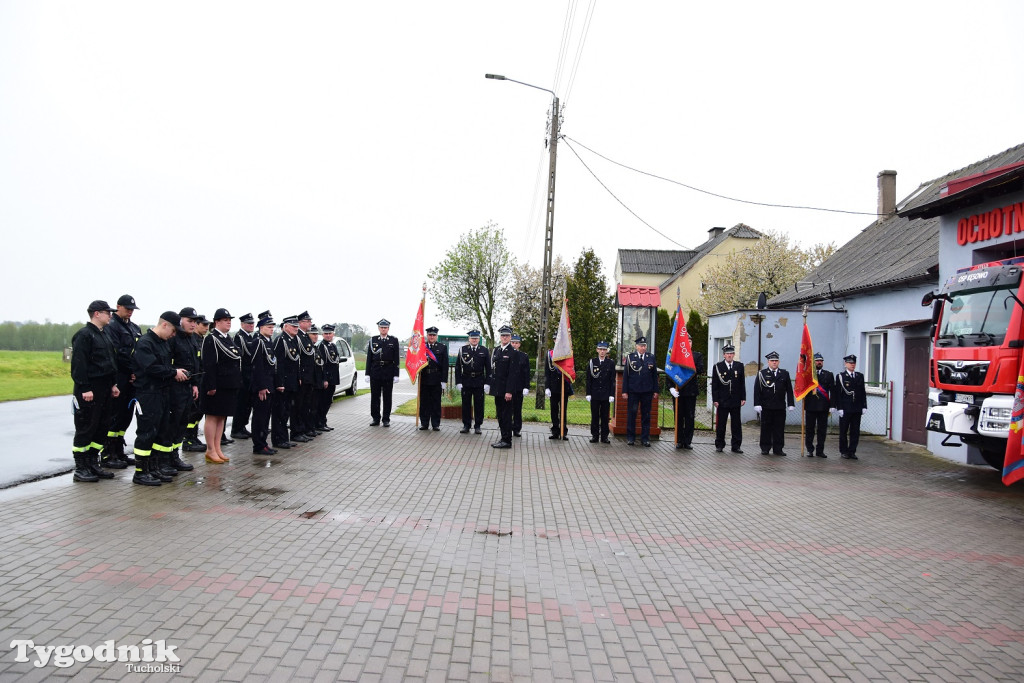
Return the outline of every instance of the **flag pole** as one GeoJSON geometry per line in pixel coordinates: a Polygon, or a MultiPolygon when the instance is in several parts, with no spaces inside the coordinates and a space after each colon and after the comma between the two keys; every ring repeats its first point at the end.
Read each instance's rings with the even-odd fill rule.
{"type": "Polygon", "coordinates": [[[566,433],[565,415],[566,405],[566,379],[563,372],[562,374],[560,370],[561,378],[561,396],[560,400],[561,408],[560,430],[562,439],[564,440],[566,433]]]}
{"type": "MultiPolygon", "coordinates": [[[[800,453],[802,458],[805,453],[805,428],[806,406],[806,394],[801,400],[802,407],[801,410],[801,430],[800,435],[801,449],[800,453]]],[[[806,330],[808,310],[808,305],[804,304],[802,308],[802,313],[804,324],[804,328],[806,330]]],[[[804,363],[813,363],[813,359],[805,359],[804,363]]]]}
{"type": "MultiPolygon", "coordinates": [[[[417,423],[420,419],[421,384],[415,380],[418,378],[419,370],[416,377],[412,378],[412,381],[417,385],[416,402],[416,414],[415,412],[417,423]]],[[[421,309],[425,316],[425,299],[427,287],[426,282],[424,282],[422,288],[421,309]]],[[[424,344],[427,342],[425,338],[420,342],[424,344]]]]}

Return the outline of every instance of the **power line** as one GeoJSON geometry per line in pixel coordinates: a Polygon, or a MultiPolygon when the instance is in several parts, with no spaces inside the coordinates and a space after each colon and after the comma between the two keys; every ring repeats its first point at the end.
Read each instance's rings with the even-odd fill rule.
{"type": "Polygon", "coordinates": [[[754,201],[741,199],[720,194],[706,190],[629,166],[623,163],[614,160],[596,151],[577,141],[566,136],[565,140],[571,140],[588,151],[611,163],[634,172],[677,185],[701,193],[718,198],[745,204],[775,208],[781,208],[807,210],[828,212],[857,215],[879,216],[882,215],[874,212],[855,211],[797,205],[788,205],[754,201]]]}
{"type": "Polygon", "coordinates": [[[592,19],[594,9],[596,6],[596,0],[591,0],[588,8],[574,61],[564,99],[565,105],[567,105],[573,88],[584,46],[589,33],[589,30],[592,19]]]}
{"type": "Polygon", "coordinates": [[[582,159],[571,144],[569,144],[569,138],[563,136],[563,143],[567,145],[581,163],[605,190],[631,214],[650,229],[682,249],[686,250],[688,248],[677,242],[652,226],[638,215],[611,191],[607,186],[582,159]]]}

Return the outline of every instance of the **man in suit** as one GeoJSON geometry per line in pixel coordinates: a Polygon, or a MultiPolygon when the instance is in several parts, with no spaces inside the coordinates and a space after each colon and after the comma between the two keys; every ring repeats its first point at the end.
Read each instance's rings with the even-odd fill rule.
{"type": "Polygon", "coordinates": [[[524,399],[529,394],[530,380],[531,375],[529,359],[525,352],[520,351],[521,341],[521,336],[517,334],[512,334],[511,341],[512,347],[520,354],[520,369],[521,375],[520,379],[522,390],[521,395],[513,396],[513,411],[512,428],[514,437],[520,437],[523,419],[522,412],[524,399]]]}
{"type": "Polygon", "coordinates": [[[398,338],[389,334],[390,322],[386,319],[380,319],[377,324],[379,333],[368,341],[367,349],[366,374],[370,378],[371,396],[371,426],[390,427],[393,387],[399,380],[399,362],[400,350],[398,338]]]}
{"type": "Polygon", "coordinates": [[[857,357],[852,354],[844,357],[845,370],[836,377],[833,406],[838,409],[840,430],[839,443],[841,458],[857,460],[856,452],[859,441],[861,418],[867,406],[864,375],[856,371],[857,357]]]}
{"type": "Polygon", "coordinates": [[[627,445],[632,446],[635,442],[636,418],[639,409],[641,427],[641,441],[644,447],[650,447],[650,438],[651,403],[655,393],[657,393],[659,385],[654,355],[646,353],[648,340],[642,336],[635,340],[635,351],[629,354],[624,365],[622,392],[622,397],[627,400],[627,424],[626,429],[627,445]]]}
{"type": "Polygon", "coordinates": [[[242,354],[242,386],[238,393],[236,409],[232,418],[230,437],[234,439],[249,439],[253,434],[247,429],[252,409],[251,385],[253,356],[252,351],[257,336],[255,331],[256,321],[250,312],[239,316],[240,329],[234,336],[235,342],[242,354]]]}
{"type": "Polygon", "coordinates": [[[323,338],[316,349],[323,361],[323,384],[316,409],[316,429],[323,432],[331,431],[335,428],[327,426],[327,415],[333,403],[334,393],[340,381],[340,368],[341,356],[334,341],[335,331],[335,326],[331,324],[322,325],[323,338]]]}
{"type": "Polygon", "coordinates": [[[590,403],[591,415],[591,443],[610,443],[609,430],[610,408],[614,401],[614,395],[616,378],[615,373],[615,361],[607,355],[609,346],[608,341],[599,341],[596,346],[598,357],[590,359],[587,364],[586,387],[586,399],[590,403]]]}
{"type": "Polygon", "coordinates": [[[740,418],[740,408],[745,405],[746,394],[744,370],[741,364],[735,360],[735,348],[730,343],[723,346],[723,360],[714,365],[712,377],[712,398],[716,413],[716,435],[715,446],[716,452],[724,452],[727,419],[731,424],[731,449],[733,453],[741,454],[742,434],[740,418]]]}
{"type": "Polygon", "coordinates": [[[273,351],[272,337],[276,324],[267,310],[258,318],[258,330],[251,348],[251,381],[249,389],[251,394],[252,428],[251,434],[253,454],[267,456],[277,454],[277,449],[269,447],[268,440],[270,433],[270,422],[278,386],[277,373],[277,359],[273,351]]]}
{"type": "Polygon", "coordinates": [[[780,357],[777,352],[772,351],[765,355],[769,365],[758,373],[754,386],[754,409],[761,417],[760,443],[761,455],[768,455],[770,450],[775,456],[786,456],[784,449],[786,412],[794,410],[795,404],[792,382],[788,371],[779,367],[780,357]]]}
{"type": "Polygon", "coordinates": [[[816,352],[813,357],[818,382],[818,386],[803,399],[806,418],[805,444],[808,457],[828,458],[824,453],[824,443],[828,427],[828,413],[836,411],[831,406],[831,399],[834,389],[834,377],[832,373],[822,368],[824,360],[822,354],[816,352]],[[815,434],[817,434],[817,444],[815,448],[815,434]]]}
{"type": "Polygon", "coordinates": [[[567,431],[567,425],[562,425],[561,414],[562,393],[564,389],[567,402],[568,397],[574,395],[573,385],[564,375],[560,369],[553,362],[553,350],[548,350],[545,373],[545,396],[551,400],[549,405],[552,426],[550,440],[568,440],[567,431]]]}
{"type": "Polygon", "coordinates": [[[301,354],[298,338],[298,321],[296,316],[289,316],[282,320],[282,333],[277,337],[273,348],[277,366],[275,394],[272,404],[272,413],[271,434],[273,447],[279,449],[288,449],[299,444],[289,439],[290,425],[294,401],[299,389],[300,358],[301,354]]]}
{"type": "Polygon", "coordinates": [[[420,372],[419,378],[420,386],[420,430],[425,431],[429,429],[436,431],[440,430],[442,396],[447,384],[449,364],[447,346],[437,341],[439,329],[435,326],[426,328],[426,349],[433,355],[433,359],[427,354],[427,363],[420,372]]]}
{"type": "Polygon", "coordinates": [[[456,388],[461,391],[463,428],[460,433],[469,433],[472,419],[475,434],[482,434],[481,426],[484,418],[484,395],[489,392],[489,386],[491,370],[489,350],[480,344],[480,331],[472,330],[467,334],[469,343],[461,347],[455,366],[455,376],[456,388]]]}
{"type": "Polygon", "coordinates": [[[499,345],[493,352],[491,361],[492,375],[490,386],[490,392],[495,401],[496,415],[499,424],[500,439],[491,446],[497,449],[511,448],[513,407],[513,397],[521,394],[521,372],[520,368],[521,354],[512,347],[511,342],[512,328],[506,325],[499,328],[499,345]]]}

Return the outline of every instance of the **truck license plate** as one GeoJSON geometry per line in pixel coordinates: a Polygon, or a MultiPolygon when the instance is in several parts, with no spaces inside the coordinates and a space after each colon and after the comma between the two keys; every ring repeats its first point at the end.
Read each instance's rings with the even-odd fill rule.
{"type": "Polygon", "coordinates": [[[973,394],[955,393],[955,402],[961,403],[965,403],[969,405],[973,405],[973,394]]]}

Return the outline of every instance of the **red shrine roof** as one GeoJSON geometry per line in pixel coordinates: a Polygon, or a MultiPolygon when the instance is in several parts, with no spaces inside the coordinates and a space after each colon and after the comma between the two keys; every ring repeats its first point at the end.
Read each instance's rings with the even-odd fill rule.
{"type": "Polygon", "coordinates": [[[618,285],[618,305],[623,306],[654,307],[660,306],[660,289],[656,286],[652,287],[625,285],[618,285]]]}

